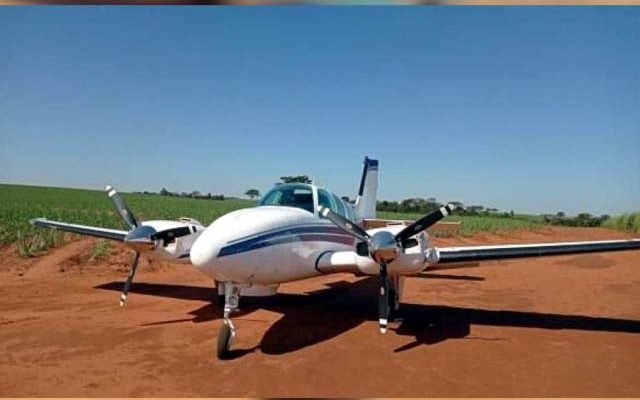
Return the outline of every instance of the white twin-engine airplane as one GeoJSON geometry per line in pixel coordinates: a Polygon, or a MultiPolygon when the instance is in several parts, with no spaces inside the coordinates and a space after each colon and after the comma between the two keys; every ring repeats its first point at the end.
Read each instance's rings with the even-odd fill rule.
{"type": "Polygon", "coordinates": [[[240,296],[275,296],[279,284],[326,274],[343,272],[380,276],[380,286],[378,294],[380,332],[385,333],[390,312],[399,309],[405,276],[414,275],[436,264],[482,260],[635,249],[640,249],[640,239],[560,243],[432,248],[425,230],[453,211],[453,205],[446,205],[407,226],[391,220],[386,227],[364,230],[368,219],[375,219],[378,178],[378,161],[364,157],[364,168],[355,204],[350,204],[327,190],[313,185],[296,183],[280,184],[264,195],[257,207],[233,211],[219,218],[207,227],[193,219],[181,218],[177,221],[157,220],[138,222],[115,189],[107,185],[106,192],[129,230],[125,231],[60,222],[39,218],[31,221],[33,225],[124,242],[136,251],[135,259],[123,289],[120,304],[125,302],[140,256],[176,263],[189,263],[213,279],[220,297],[224,296],[224,323],[219,331],[217,354],[219,358],[228,357],[236,331],[230,317],[238,308],[240,296]]]}

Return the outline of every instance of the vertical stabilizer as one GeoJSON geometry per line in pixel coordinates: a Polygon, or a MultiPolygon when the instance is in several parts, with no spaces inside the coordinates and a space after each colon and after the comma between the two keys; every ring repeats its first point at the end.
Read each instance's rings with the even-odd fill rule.
{"type": "Polygon", "coordinates": [[[376,218],[376,209],[378,180],[378,169],[379,161],[365,157],[364,162],[364,166],[357,197],[355,203],[355,211],[360,219],[371,219],[376,218]]]}

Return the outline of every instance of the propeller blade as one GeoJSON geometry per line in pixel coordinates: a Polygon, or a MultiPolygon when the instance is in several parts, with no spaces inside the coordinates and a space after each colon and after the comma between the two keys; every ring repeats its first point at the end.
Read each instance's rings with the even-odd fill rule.
{"type": "Polygon", "coordinates": [[[387,274],[387,268],[386,264],[380,264],[380,284],[378,308],[379,314],[379,327],[382,334],[386,333],[389,313],[389,282],[387,274]]]}
{"type": "Polygon", "coordinates": [[[347,233],[357,238],[362,241],[366,242],[370,239],[370,235],[363,229],[356,224],[352,222],[340,215],[332,211],[326,207],[320,206],[319,208],[321,216],[330,220],[337,226],[347,233]]]}
{"type": "Polygon", "coordinates": [[[161,231],[150,235],[150,239],[155,240],[170,240],[179,237],[188,235],[194,232],[195,230],[192,231],[190,227],[179,227],[177,228],[173,228],[161,231]]]}
{"type": "Polygon", "coordinates": [[[116,210],[130,230],[138,226],[138,222],[131,211],[126,204],[122,199],[119,193],[114,188],[109,185],[107,185],[105,189],[109,198],[110,198],[116,210]]]}
{"type": "Polygon", "coordinates": [[[451,204],[446,204],[439,209],[421,218],[405,228],[394,236],[397,242],[403,242],[407,239],[425,230],[452,212],[455,208],[455,206],[451,204]]]}
{"type": "Polygon", "coordinates": [[[140,253],[136,251],[136,253],[134,261],[124,286],[123,291],[121,295],[120,302],[120,306],[124,305],[130,288],[132,283],[133,278],[135,274],[137,268],[140,255],[140,253]]]}

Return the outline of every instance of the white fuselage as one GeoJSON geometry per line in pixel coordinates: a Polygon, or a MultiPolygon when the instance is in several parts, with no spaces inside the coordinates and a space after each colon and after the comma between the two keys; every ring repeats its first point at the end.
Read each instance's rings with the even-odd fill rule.
{"type": "MultiPolygon", "coordinates": [[[[329,221],[318,217],[310,212],[298,208],[278,206],[262,206],[232,212],[214,221],[194,243],[190,252],[191,263],[204,273],[218,281],[254,285],[273,285],[308,278],[326,273],[343,272],[338,268],[334,269],[325,261],[331,258],[349,257],[354,261],[355,269],[346,272],[358,272],[366,274],[378,274],[379,266],[370,257],[355,255],[356,240],[329,221]]],[[[396,261],[389,266],[389,274],[394,275],[414,273],[423,269],[426,261],[423,251],[423,241],[420,237],[420,245],[406,251],[400,255],[396,261]]]]}
{"type": "MultiPolygon", "coordinates": [[[[343,272],[374,275],[379,273],[380,267],[368,254],[357,255],[357,240],[327,219],[319,217],[320,206],[329,208],[356,222],[363,221],[354,206],[325,189],[312,185],[295,183],[278,185],[263,197],[259,206],[231,212],[219,218],[206,228],[194,220],[144,222],[159,231],[180,226],[189,226],[193,233],[177,238],[171,243],[160,243],[149,256],[173,262],[189,262],[195,267],[216,281],[240,284],[245,288],[274,287],[278,284],[330,273],[343,272]]],[[[426,234],[416,235],[419,245],[401,250],[394,262],[387,266],[389,275],[403,275],[418,272],[427,266],[425,252],[427,245],[426,234]]],[[[403,229],[402,224],[367,231],[372,235],[379,230],[386,230],[394,234],[403,229]]],[[[363,192],[367,196],[367,185],[365,180],[363,192]]]]}

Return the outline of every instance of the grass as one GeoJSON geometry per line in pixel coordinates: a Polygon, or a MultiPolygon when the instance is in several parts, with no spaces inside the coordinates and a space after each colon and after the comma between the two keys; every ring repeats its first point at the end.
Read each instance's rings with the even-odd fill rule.
{"type": "Polygon", "coordinates": [[[615,217],[610,218],[603,223],[603,226],[614,229],[622,230],[631,232],[636,233],[640,233],[640,212],[625,214],[615,217]]]}
{"type": "Polygon", "coordinates": [[[109,240],[101,239],[95,243],[92,249],[92,253],[89,261],[100,260],[104,258],[108,253],[112,243],[109,240]]]}
{"type": "Polygon", "coordinates": [[[36,256],[48,248],[57,246],[63,243],[65,239],[64,233],[52,230],[40,230],[30,235],[22,231],[18,231],[16,235],[16,242],[18,254],[24,258],[36,256]]]}

